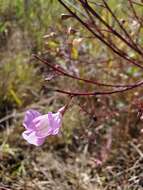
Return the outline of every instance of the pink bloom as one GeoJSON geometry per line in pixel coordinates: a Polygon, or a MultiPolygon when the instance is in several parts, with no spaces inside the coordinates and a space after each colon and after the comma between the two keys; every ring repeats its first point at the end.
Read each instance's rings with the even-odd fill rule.
{"type": "Polygon", "coordinates": [[[61,126],[62,122],[62,116],[61,109],[56,113],[48,112],[48,114],[42,115],[38,112],[34,110],[29,110],[26,112],[23,124],[24,128],[25,126],[26,131],[24,131],[22,135],[25,140],[29,142],[28,143],[32,144],[36,146],[38,146],[42,145],[45,141],[47,136],[52,135],[57,135],[61,126]]]}

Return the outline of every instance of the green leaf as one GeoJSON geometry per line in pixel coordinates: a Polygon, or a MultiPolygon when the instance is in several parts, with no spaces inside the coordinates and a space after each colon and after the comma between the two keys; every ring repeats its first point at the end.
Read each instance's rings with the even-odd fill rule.
{"type": "Polygon", "coordinates": [[[10,89],[10,93],[14,100],[17,104],[19,106],[23,105],[22,104],[22,102],[13,89],[10,89]]]}

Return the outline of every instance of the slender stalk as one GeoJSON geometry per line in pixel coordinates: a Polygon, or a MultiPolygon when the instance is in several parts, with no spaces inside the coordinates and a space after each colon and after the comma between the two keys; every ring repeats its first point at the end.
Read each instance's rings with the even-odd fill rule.
{"type": "Polygon", "coordinates": [[[140,82],[131,87],[129,87],[122,89],[110,91],[106,91],[100,92],[101,91],[87,92],[89,93],[85,92],[75,92],[67,91],[59,89],[53,89],[53,91],[54,91],[65,94],[73,96],[90,96],[105,95],[109,95],[118,93],[122,93],[130,90],[134,90],[133,89],[143,85],[143,81],[140,82]]]}
{"type": "Polygon", "coordinates": [[[139,24],[142,26],[142,23],[136,12],[134,8],[133,3],[131,0],[128,0],[129,4],[134,15],[139,24]]]}
{"type": "Polygon", "coordinates": [[[135,47],[131,44],[122,36],[114,29],[104,20],[102,19],[98,13],[94,11],[94,10],[88,3],[83,1],[84,0],[79,0],[84,8],[89,10],[91,13],[92,14],[102,23],[105,25],[103,26],[105,26],[110,30],[111,30],[113,34],[119,38],[121,40],[132,49],[139,53],[141,55],[143,55],[143,54],[139,49],[135,49],[137,48],[135,47]]]}
{"type": "Polygon", "coordinates": [[[124,27],[120,22],[114,13],[110,8],[106,2],[105,0],[102,0],[105,6],[115,20],[124,33],[130,41],[131,42],[133,46],[135,46],[137,51],[140,51],[140,49],[138,49],[137,44],[133,41],[131,37],[124,27]]]}
{"type": "Polygon", "coordinates": [[[102,42],[108,47],[115,53],[119,56],[123,58],[130,63],[134,64],[135,65],[141,69],[143,69],[143,66],[139,64],[134,60],[130,58],[129,57],[127,54],[121,51],[116,47],[117,48],[113,47],[112,46],[112,45],[99,35],[92,30],[88,25],[88,24],[84,22],[84,21],[80,19],[80,17],[75,14],[62,0],[58,0],[69,12],[71,14],[83,25],[86,29],[90,32],[98,39],[102,42]]]}
{"type": "Polygon", "coordinates": [[[87,83],[100,86],[113,87],[118,87],[116,88],[121,87],[133,87],[137,84],[139,83],[132,84],[128,85],[119,84],[121,85],[118,84],[116,85],[110,84],[102,83],[95,81],[91,80],[78,77],[70,74],[64,70],[63,70],[59,67],[55,66],[51,64],[46,60],[42,58],[37,55],[33,55],[34,57],[43,63],[47,65],[55,71],[63,75],[77,80],[82,81],[86,83],[87,83]]]}

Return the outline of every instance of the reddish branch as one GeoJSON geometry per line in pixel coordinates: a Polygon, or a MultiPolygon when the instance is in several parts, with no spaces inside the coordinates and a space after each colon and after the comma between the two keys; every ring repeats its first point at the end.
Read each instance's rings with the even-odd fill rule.
{"type": "Polygon", "coordinates": [[[78,20],[86,29],[90,32],[98,39],[102,42],[108,47],[115,53],[119,56],[122,57],[122,58],[130,63],[134,64],[135,65],[141,69],[143,69],[143,66],[141,65],[137,62],[135,61],[137,60],[132,59],[124,52],[117,48],[117,46],[116,46],[110,42],[109,42],[104,38],[98,34],[85,22],[75,13],[61,0],[58,0],[69,12],[72,16],[78,20]]]}
{"type": "Polygon", "coordinates": [[[34,57],[43,63],[47,65],[55,71],[61,74],[70,78],[72,78],[76,80],[83,81],[83,82],[91,84],[100,86],[113,87],[118,87],[116,88],[123,87],[132,87],[138,83],[127,85],[119,84],[121,85],[117,84],[116,85],[110,84],[102,83],[95,81],[91,80],[78,77],[68,73],[68,72],[64,70],[60,67],[58,65],[58,67],[51,64],[46,60],[42,58],[37,55],[33,55],[34,57]]]}
{"type": "Polygon", "coordinates": [[[132,38],[124,27],[123,24],[120,23],[120,22],[114,13],[108,5],[106,1],[107,0],[102,0],[105,6],[115,20],[124,33],[130,41],[132,44],[136,49],[136,50],[140,52],[140,51],[137,46],[137,45],[133,40],[132,38]]]}
{"type": "MultiPolygon", "coordinates": [[[[109,95],[128,91],[143,85],[143,81],[134,84],[128,85],[115,85],[102,83],[95,81],[78,77],[68,73],[67,71],[63,70],[60,66],[56,66],[51,64],[46,60],[36,55],[33,56],[43,63],[47,65],[55,71],[67,77],[87,83],[96,85],[100,86],[113,87],[115,87],[119,89],[108,91],[100,91],[86,92],[82,92],[68,91],[60,89],[51,89],[54,91],[72,96],[88,96],[105,95],[109,95]]],[[[104,20],[102,18],[93,8],[89,5],[87,0],[79,0],[85,10],[92,21],[92,17],[94,17],[100,21],[107,29],[111,31],[113,35],[120,39],[125,44],[133,50],[137,52],[141,55],[143,55],[142,51],[140,50],[127,32],[121,24],[110,8],[107,3],[103,0],[105,6],[111,14],[125,34],[128,39],[128,40],[119,33],[113,28],[104,20]]],[[[102,42],[108,47],[115,53],[130,63],[131,63],[142,69],[143,69],[143,66],[138,63],[137,60],[135,60],[131,58],[124,52],[120,49],[113,43],[107,39],[101,31],[101,30],[96,24],[95,27],[96,31],[95,32],[91,26],[80,18],[76,13],[72,11],[72,9],[65,4],[62,0],[58,0],[69,12],[74,18],[75,18],[90,32],[98,39],[102,42]]]]}
{"type": "Polygon", "coordinates": [[[134,15],[139,24],[142,26],[142,23],[135,10],[133,4],[132,0],[128,0],[129,4],[134,15]]]}
{"type": "MultiPolygon", "coordinates": [[[[140,50],[136,48],[137,47],[133,45],[129,42],[119,33],[113,28],[104,20],[102,18],[99,14],[95,11],[94,10],[88,3],[88,2],[83,0],[79,0],[84,8],[90,11],[91,14],[95,16],[95,18],[97,18],[100,22],[104,24],[105,28],[106,27],[116,36],[127,45],[131,48],[137,52],[141,55],[143,55],[143,54],[140,50]]],[[[107,4],[106,5],[107,7],[107,4]]]]}
{"type": "Polygon", "coordinates": [[[130,85],[125,86],[121,85],[114,85],[106,84],[95,82],[91,80],[88,80],[74,76],[64,71],[60,68],[52,65],[44,59],[43,59],[36,55],[34,55],[35,58],[39,60],[43,63],[47,65],[55,71],[60,73],[65,76],[78,80],[80,80],[87,83],[91,83],[94,84],[99,85],[99,84],[103,86],[118,87],[122,87],[122,89],[120,89],[109,91],[105,91],[101,92],[97,91],[91,92],[72,92],[59,89],[53,89],[53,91],[54,91],[65,94],[73,96],[88,96],[103,95],[107,95],[123,92],[130,90],[131,90],[140,86],[143,85],[143,81],[130,85]]]}
{"type": "Polygon", "coordinates": [[[140,82],[131,87],[127,87],[123,89],[116,90],[110,91],[105,91],[103,92],[97,91],[86,93],[88,92],[72,92],[59,89],[53,90],[60,93],[62,93],[73,96],[89,96],[104,95],[109,95],[119,93],[125,92],[130,90],[134,90],[133,89],[143,85],[143,81],[140,82]]]}

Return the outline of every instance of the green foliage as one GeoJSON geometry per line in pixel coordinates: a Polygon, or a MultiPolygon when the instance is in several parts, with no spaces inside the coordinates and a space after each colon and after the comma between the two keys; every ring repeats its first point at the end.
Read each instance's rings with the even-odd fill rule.
{"type": "Polygon", "coordinates": [[[30,37],[36,44],[37,49],[41,49],[42,42],[42,38],[43,34],[48,31],[50,26],[53,26],[50,24],[54,21],[54,27],[59,24],[56,21],[59,17],[62,10],[57,1],[48,0],[14,0],[16,1],[6,0],[7,1],[0,0],[0,14],[2,15],[2,19],[0,23],[0,32],[4,30],[5,24],[8,20],[11,22],[11,27],[16,21],[16,24],[20,26],[24,31],[28,33],[30,37]]]}
{"type": "MultiPolygon", "coordinates": [[[[35,52],[41,49],[43,42],[43,36],[49,29],[54,19],[55,23],[53,27],[57,26],[56,25],[56,21],[60,14],[61,8],[57,1],[49,0],[17,0],[13,1],[9,0],[0,0],[0,12],[1,16],[0,23],[0,33],[1,47],[5,49],[7,52],[1,52],[0,56],[3,60],[4,63],[1,65],[0,74],[0,97],[1,111],[7,104],[11,107],[16,106],[21,106],[32,99],[38,94],[41,87],[41,80],[42,76],[38,74],[39,72],[37,68],[31,63],[27,59],[31,53],[32,49],[35,52]],[[9,44],[8,42],[11,40],[11,36],[18,31],[20,34],[20,43],[17,44],[17,35],[9,44]],[[24,50],[24,47],[28,47],[27,44],[32,44],[31,49],[24,50]],[[13,54],[13,58],[10,52],[12,48],[13,54]],[[24,35],[26,41],[22,40],[24,35]]],[[[51,41],[50,46],[55,46],[55,42],[51,41]]]]}
{"type": "Polygon", "coordinates": [[[32,91],[35,91],[33,92],[38,93],[40,88],[40,84],[41,76],[37,73],[37,69],[36,68],[35,69],[33,64],[28,63],[24,61],[25,55],[20,54],[13,58],[9,59],[6,63],[3,64],[1,69],[0,72],[0,97],[0,101],[7,100],[10,102],[12,102],[18,106],[22,106],[22,105],[26,100],[27,98],[31,96],[32,98],[32,91]]]}

